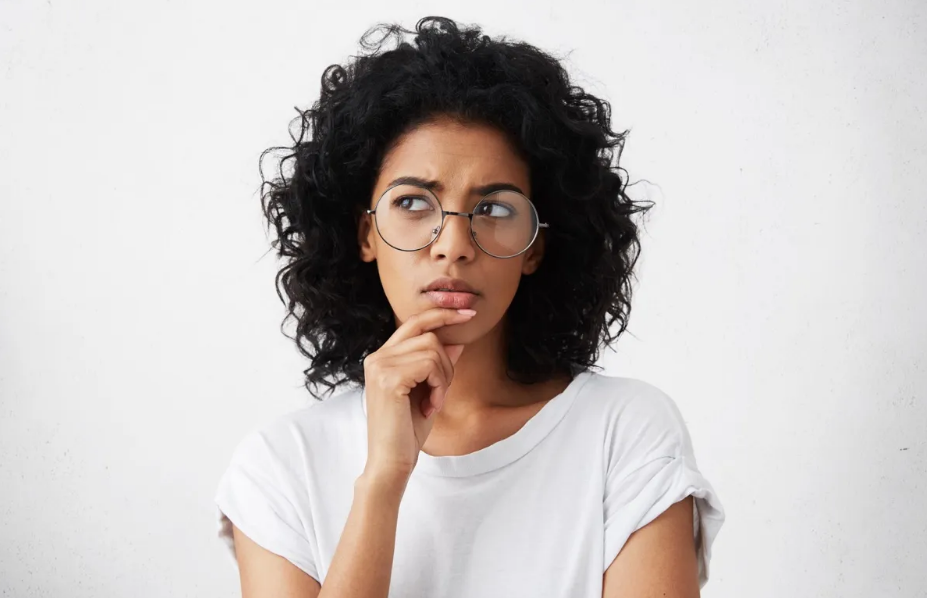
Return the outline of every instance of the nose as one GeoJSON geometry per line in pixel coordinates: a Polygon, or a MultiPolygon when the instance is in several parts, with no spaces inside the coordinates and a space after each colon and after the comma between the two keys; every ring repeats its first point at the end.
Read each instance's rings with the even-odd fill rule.
{"type": "Polygon", "coordinates": [[[470,221],[468,216],[464,214],[453,214],[449,213],[445,215],[443,227],[430,247],[431,256],[436,259],[446,258],[453,262],[463,258],[472,260],[478,250],[470,234],[470,221]]]}

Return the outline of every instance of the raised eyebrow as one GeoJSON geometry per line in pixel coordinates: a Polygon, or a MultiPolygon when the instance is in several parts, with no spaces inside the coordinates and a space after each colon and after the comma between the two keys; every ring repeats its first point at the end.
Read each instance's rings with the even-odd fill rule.
{"type": "Polygon", "coordinates": [[[496,182],[485,185],[471,188],[471,195],[483,196],[496,191],[505,190],[517,192],[522,195],[526,195],[524,191],[516,185],[510,183],[500,182],[496,182]]]}
{"type": "MultiPolygon", "coordinates": [[[[423,187],[431,191],[444,191],[444,185],[439,181],[426,179],[415,176],[402,176],[389,183],[388,187],[403,184],[409,184],[423,187]]],[[[494,182],[484,185],[471,187],[470,194],[474,196],[483,196],[496,191],[505,190],[514,191],[523,195],[526,195],[524,191],[515,184],[504,182],[494,182]]]]}

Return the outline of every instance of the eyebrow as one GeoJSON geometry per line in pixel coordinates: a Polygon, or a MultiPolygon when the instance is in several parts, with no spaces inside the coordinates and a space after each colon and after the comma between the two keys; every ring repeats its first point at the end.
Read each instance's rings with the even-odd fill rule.
{"type": "MultiPolygon", "coordinates": [[[[429,180],[414,176],[402,176],[392,181],[387,187],[403,184],[407,184],[420,186],[432,191],[444,191],[443,184],[435,180],[429,180]]],[[[471,187],[470,191],[471,195],[482,196],[495,191],[504,190],[514,191],[526,196],[523,190],[516,185],[510,183],[500,182],[495,182],[484,185],[471,187]]]]}

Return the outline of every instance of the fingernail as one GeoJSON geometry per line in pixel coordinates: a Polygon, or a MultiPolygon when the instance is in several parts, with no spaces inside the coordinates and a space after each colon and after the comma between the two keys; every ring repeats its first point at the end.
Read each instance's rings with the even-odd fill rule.
{"type": "Polygon", "coordinates": [[[476,315],[477,311],[470,309],[457,309],[458,313],[465,315],[471,316],[476,315]]]}

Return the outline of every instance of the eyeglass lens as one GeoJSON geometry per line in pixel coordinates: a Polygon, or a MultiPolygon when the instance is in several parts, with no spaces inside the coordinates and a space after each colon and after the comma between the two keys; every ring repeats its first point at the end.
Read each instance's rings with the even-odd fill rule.
{"type": "MultiPolygon", "coordinates": [[[[379,200],[375,208],[376,223],[379,233],[388,244],[398,249],[410,251],[425,247],[435,239],[441,226],[442,216],[440,203],[431,191],[414,185],[398,185],[388,190],[379,200]]],[[[509,191],[499,191],[483,198],[473,210],[472,231],[475,241],[485,252],[498,257],[507,257],[519,254],[529,246],[535,237],[538,227],[538,218],[534,206],[521,194],[509,191]]]]}

